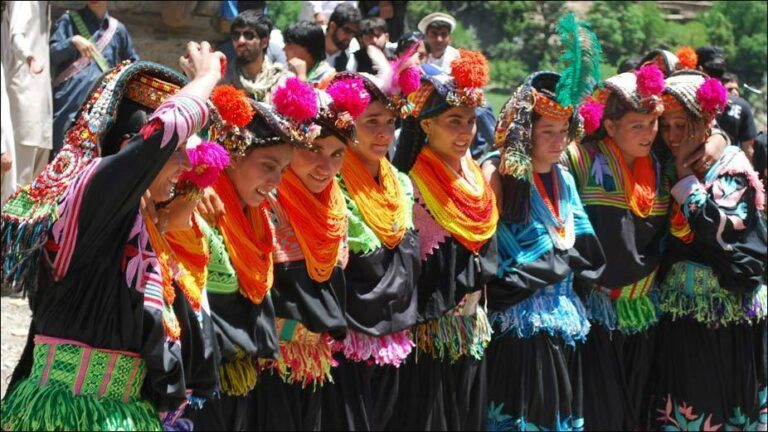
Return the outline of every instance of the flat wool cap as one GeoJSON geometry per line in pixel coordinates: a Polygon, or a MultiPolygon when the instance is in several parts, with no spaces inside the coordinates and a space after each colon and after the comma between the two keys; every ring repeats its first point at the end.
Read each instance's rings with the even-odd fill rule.
{"type": "Polygon", "coordinates": [[[450,32],[452,33],[456,26],[456,21],[454,17],[445,13],[439,12],[434,12],[424,17],[419,23],[417,27],[422,33],[426,34],[429,25],[435,22],[442,22],[446,23],[450,25],[450,32]]]}

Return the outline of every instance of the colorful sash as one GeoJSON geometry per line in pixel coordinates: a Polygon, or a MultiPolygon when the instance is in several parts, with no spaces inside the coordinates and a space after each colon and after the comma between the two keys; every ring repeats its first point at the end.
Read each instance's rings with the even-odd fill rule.
{"type": "MultiPolygon", "coordinates": [[[[92,59],[80,57],[54,79],[53,84],[54,88],[71,78],[89,65],[93,61],[95,61],[103,73],[111,68],[107,61],[101,53],[111,41],[117,30],[118,22],[114,17],[107,17],[108,25],[99,39],[95,43],[98,53],[94,55],[92,59]]],[[[81,16],[75,11],[67,11],[72,19],[79,34],[89,40],[93,37],[88,30],[81,16]]]]}

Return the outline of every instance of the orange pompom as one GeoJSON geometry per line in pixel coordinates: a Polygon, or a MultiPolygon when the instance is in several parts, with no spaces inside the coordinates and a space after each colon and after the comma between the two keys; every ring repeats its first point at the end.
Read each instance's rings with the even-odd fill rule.
{"type": "Polygon", "coordinates": [[[482,53],[468,50],[460,49],[460,56],[451,63],[451,73],[455,80],[457,87],[462,88],[470,87],[471,88],[480,88],[484,86],[488,83],[490,78],[488,62],[482,53]]]}
{"type": "Polygon", "coordinates": [[[254,109],[249,102],[244,91],[236,88],[230,85],[220,85],[215,88],[211,96],[211,100],[219,113],[222,119],[230,125],[244,127],[250,123],[255,113],[254,109]]]}
{"type": "Polygon", "coordinates": [[[677,51],[676,55],[678,58],[678,69],[696,69],[698,60],[698,56],[693,48],[689,46],[684,46],[677,51]]]}

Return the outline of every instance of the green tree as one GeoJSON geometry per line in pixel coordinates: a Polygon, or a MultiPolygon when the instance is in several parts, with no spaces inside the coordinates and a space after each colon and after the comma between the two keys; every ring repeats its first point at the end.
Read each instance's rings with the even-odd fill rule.
{"type": "Polygon", "coordinates": [[[668,24],[664,22],[663,17],[656,4],[650,2],[646,3],[595,1],[588,14],[588,19],[592,25],[593,30],[601,42],[607,62],[616,65],[623,59],[633,55],[642,55],[658,47],[666,38],[668,24]]]}
{"type": "MultiPolygon", "coordinates": [[[[748,82],[758,86],[764,85],[765,72],[768,67],[768,55],[766,48],[768,41],[768,3],[752,1],[716,1],[710,13],[715,17],[719,14],[726,18],[731,27],[723,23],[724,28],[730,30],[734,42],[731,46],[727,37],[721,39],[709,38],[712,44],[722,46],[725,50],[728,67],[739,75],[742,82],[748,82]]],[[[721,32],[713,27],[707,27],[716,31],[719,37],[721,32]]]]}
{"type": "Polygon", "coordinates": [[[268,13],[275,27],[281,30],[285,30],[291,24],[297,22],[304,2],[302,1],[270,1],[268,4],[268,13]]]}

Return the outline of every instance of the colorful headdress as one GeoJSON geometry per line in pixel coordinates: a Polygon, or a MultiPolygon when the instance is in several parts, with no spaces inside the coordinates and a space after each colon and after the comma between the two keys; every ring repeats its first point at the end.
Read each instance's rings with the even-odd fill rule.
{"type": "Polygon", "coordinates": [[[206,188],[213,185],[217,180],[222,171],[226,168],[230,161],[229,152],[223,147],[216,142],[208,141],[202,141],[193,146],[190,145],[191,137],[187,145],[187,154],[191,165],[190,169],[181,173],[178,180],[175,190],[177,195],[183,195],[188,199],[199,199],[201,192],[206,188]]]}
{"type": "Polygon", "coordinates": [[[579,136],[581,122],[578,116],[573,116],[574,108],[585,96],[589,95],[600,80],[600,63],[602,59],[601,45],[586,23],[577,21],[572,13],[568,13],[559,20],[557,26],[563,48],[563,53],[560,58],[562,74],[551,72],[539,72],[529,75],[505,105],[499,117],[495,134],[495,144],[502,148],[502,160],[499,169],[501,174],[528,181],[532,178],[531,154],[532,150],[531,134],[532,130],[532,113],[535,112],[544,117],[571,121],[570,135],[573,140],[579,136]]]}
{"type": "Polygon", "coordinates": [[[679,68],[679,60],[676,54],[664,49],[655,49],[647,54],[641,59],[640,64],[641,67],[647,64],[656,64],[666,78],[668,76],[673,72],[679,68]]]}
{"type": "Polygon", "coordinates": [[[305,146],[304,141],[300,140],[297,134],[292,133],[292,128],[290,122],[278,114],[269,106],[255,101],[247,97],[244,91],[229,85],[221,85],[214,90],[211,96],[211,101],[213,106],[209,130],[210,138],[222,144],[230,153],[243,156],[253,147],[263,147],[284,143],[288,143],[299,146],[305,146]],[[247,126],[252,122],[256,115],[269,127],[271,133],[261,136],[249,130],[247,126]]]}
{"type": "Polygon", "coordinates": [[[352,76],[333,81],[325,91],[319,91],[319,111],[314,120],[316,124],[337,136],[347,144],[355,141],[355,133],[354,120],[365,111],[370,101],[371,96],[365,87],[363,80],[358,76],[352,76]]]}
{"type": "Polygon", "coordinates": [[[360,77],[366,89],[371,97],[385,104],[387,108],[398,116],[404,118],[411,114],[414,105],[408,100],[408,96],[419,89],[421,81],[421,71],[415,64],[414,54],[419,44],[415,44],[393,61],[389,62],[381,51],[372,45],[368,47],[368,53],[377,72],[375,76],[365,73],[341,72],[334,77],[334,81],[351,78],[360,77]]]}
{"type": "Polygon", "coordinates": [[[678,59],[677,69],[680,70],[691,69],[695,70],[697,68],[698,60],[698,56],[693,48],[689,46],[683,46],[676,52],[676,56],[678,59]]]}
{"type": "Polygon", "coordinates": [[[673,111],[679,109],[684,109],[695,118],[707,121],[711,120],[727,106],[727,92],[719,80],[707,77],[704,73],[692,70],[685,70],[673,74],[665,81],[666,89],[663,99],[666,110],[673,111]]]}
{"type": "Polygon", "coordinates": [[[589,98],[580,106],[579,111],[584,123],[584,129],[587,134],[591,134],[597,131],[601,124],[606,102],[611,94],[615,94],[619,97],[634,110],[638,112],[647,112],[661,115],[664,109],[661,97],[664,90],[664,74],[655,63],[649,63],[632,72],[627,72],[611,77],[604,82],[604,87],[597,91],[594,98],[589,98]]]}
{"type": "Polygon", "coordinates": [[[462,107],[476,108],[485,104],[485,97],[482,89],[489,81],[489,68],[487,60],[482,53],[460,49],[460,56],[451,63],[451,74],[442,73],[437,75],[422,77],[422,84],[419,89],[410,95],[409,99],[413,104],[412,116],[419,118],[424,118],[436,115],[452,107],[462,107]],[[424,111],[426,104],[433,92],[437,92],[443,100],[443,102],[424,111]]]}
{"type": "Polygon", "coordinates": [[[144,61],[132,64],[125,62],[102,75],[93,86],[65,137],[64,146],[54,159],[33,182],[14,193],[4,205],[0,226],[2,241],[3,284],[8,285],[16,291],[34,289],[37,282],[38,259],[49,229],[58,217],[57,208],[59,200],[73,179],[96,158],[102,155],[102,141],[115,123],[123,101],[129,99],[139,105],[133,105],[130,109],[145,109],[148,113],[188,82],[187,78],[164,66],[144,61]]]}
{"type": "Polygon", "coordinates": [[[320,128],[312,122],[318,112],[319,106],[318,95],[314,88],[295,77],[291,77],[281,86],[275,89],[272,96],[272,103],[277,113],[281,115],[290,123],[292,139],[301,143],[305,146],[311,146],[313,141],[320,133],[320,128]]]}

